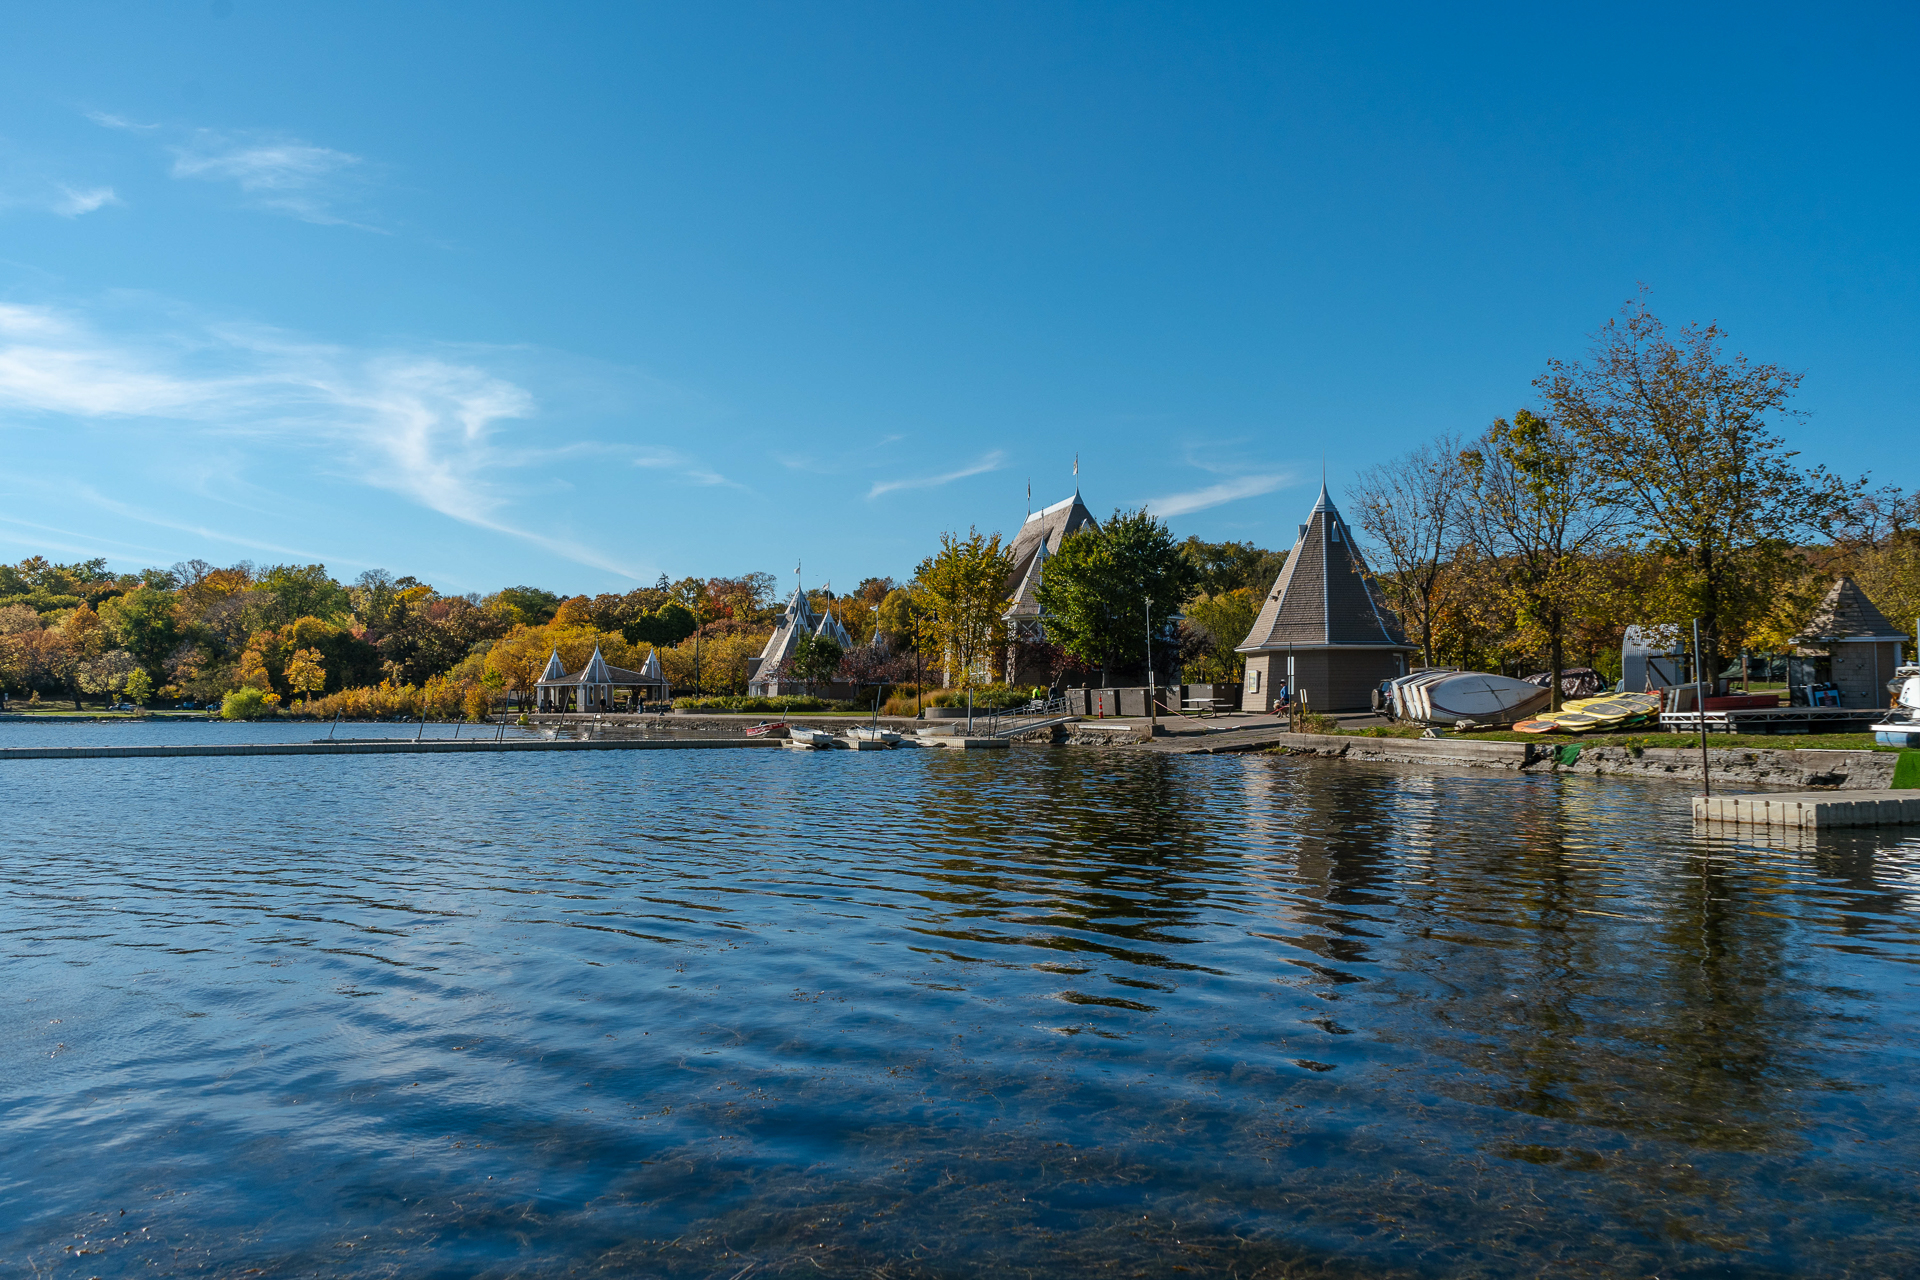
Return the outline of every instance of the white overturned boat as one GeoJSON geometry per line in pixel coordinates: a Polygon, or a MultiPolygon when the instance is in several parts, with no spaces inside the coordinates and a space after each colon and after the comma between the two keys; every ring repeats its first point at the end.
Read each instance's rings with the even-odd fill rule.
{"type": "Polygon", "coordinates": [[[1391,705],[1396,718],[1415,722],[1451,726],[1464,722],[1477,726],[1507,725],[1527,718],[1551,703],[1551,690],[1519,679],[1485,673],[1430,668],[1392,682],[1391,705]]]}
{"type": "Polygon", "coordinates": [[[1896,704],[1881,721],[1871,727],[1877,744],[1904,747],[1920,747],[1920,666],[1904,665],[1897,668],[1893,680],[1888,682],[1888,688],[1898,696],[1896,704]]]}
{"type": "Polygon", "coordinates": [[[835,735],[825,730],[794,725],[789,725],[789,743],[793,746],[811,749],[833,747],[836,743],[835,735]]]}

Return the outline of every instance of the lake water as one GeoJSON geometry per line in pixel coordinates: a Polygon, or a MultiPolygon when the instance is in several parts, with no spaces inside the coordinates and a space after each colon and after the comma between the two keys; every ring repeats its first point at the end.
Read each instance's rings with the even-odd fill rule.
{"type": "MultiPolygon", "coordinates": [[[[0,913],[7,1018],[0,1057],[0,1273],[24,1275],[773,1275],[1720,1276],[1920,1275],[1920,1138],[1914,1130],[1920,842],[1862,833],[1772,849],[1692,834],[1684,789],[1618,780],[1459,773],[1255,757],[1164,758],[1082,748],[992,753],[762,751],[21,762],[1,764],[0,913]]],[[[5,725],[0,743],[239,738],[260,728],[5,725]]]]}

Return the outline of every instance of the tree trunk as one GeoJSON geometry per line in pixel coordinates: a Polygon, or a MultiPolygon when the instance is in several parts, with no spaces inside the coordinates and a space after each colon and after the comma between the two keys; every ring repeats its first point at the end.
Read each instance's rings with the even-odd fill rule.
{"type": "Polygon", "coordinates": [[[1550,666],[1551,694],[1550,709],[1556,712],[1562,709],[1563,699],[1562,674],[1564,667],[1564,641],[1557,618],[1550,644],[1550,666]]]}

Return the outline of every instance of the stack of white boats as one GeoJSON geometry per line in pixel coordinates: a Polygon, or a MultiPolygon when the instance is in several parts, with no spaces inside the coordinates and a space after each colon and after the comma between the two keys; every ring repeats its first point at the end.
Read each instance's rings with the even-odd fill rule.
{"type": "Polygon", "coordinates": [[[1525,719],[1551,703],[1551,690],[1516,678],[1447,668],[1426,668],[1390,683],[1390,708],[1395,719],[1436,725],[1486,727],[1506,725],[1525,719]]]}
{"type": "Polygon", "coordinates": [[[1896,696],[1895,704],[1881,722],[1871,726],[1877,744],[1904,747],[1920,747],[1920,666],[1904,665],[1897,668],[1893,680],[1888,682],[1888,690],[1896,696]]]}

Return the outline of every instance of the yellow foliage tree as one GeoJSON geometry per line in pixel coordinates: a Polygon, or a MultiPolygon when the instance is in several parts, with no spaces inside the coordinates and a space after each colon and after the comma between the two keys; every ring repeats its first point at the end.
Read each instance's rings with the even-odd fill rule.
{"type": "Polygon", "coordinates": [[[296,691],[307,695],[310,702],[312,694],[323,690],[326,682],[326,674],[323,658],[319,651],[309,648],[302,648],[295,651],[288,662],[285,673],[288,684],[296,691]]]}

